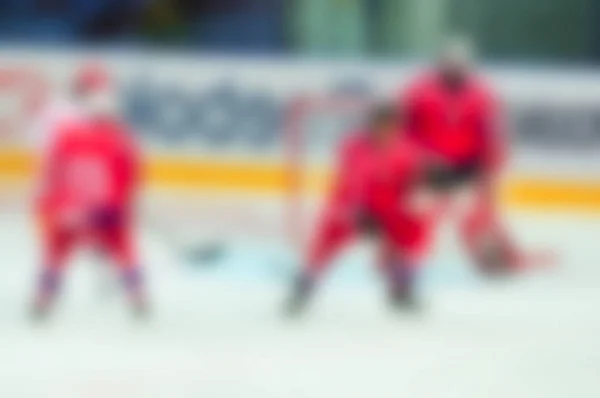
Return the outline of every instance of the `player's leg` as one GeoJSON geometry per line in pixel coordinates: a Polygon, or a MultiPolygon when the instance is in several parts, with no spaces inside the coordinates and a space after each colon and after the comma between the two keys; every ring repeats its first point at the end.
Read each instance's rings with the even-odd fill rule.
{"type": "Polygon", "coordinates": [[[389,302],[394,309],[407,310],[415,310],[419,308],[419,301],[417,297],[417,286],[421,265],[417,259],[413,259],[408,255],[389,245],[385,245],[381,250],[384,252],[380,265],[384,281],[389,302]]]}
{"type": "Polygon", "coordinates": [[[496,180],[493,175],[485,171],[481,162],[475,161],[460,165],[437,169],[435,174],[432,174],[434,185],[441,189],[442,195],[453,198],[450,213],[457,220],[460,237],[467,254],[478,268],[487,275],[497,275],[510,273],[520,267],[520,258],[514,244],[501,223],[495,192],[496,186],[496,180]]]}
{"type": "Polygon", "coordinates": [[[520,269],[524,264],[517,248],[502,223],[500,214],[494,196],[487,187],[476,184],[467,191],[462,193],[464,202],[460,205],[459,216],[459,230],[462,242],[466,251],[480,271],[489,276],[497,276],[510,274],[520,269]]]}
{"type": "Polygon", "coordinates": [[[103,251],[109,255],[116,265],[121,279],[123,288],[125,292],[130,305],[135,314],[139,316],[147,315],[148,310],[148,302],[145,277],[137,253],[131,229],[129,225],[124,225],[118,224],[113,226],[109,226],[98,231],[97,239],[99,246],[103,248],[103,251]]]}
{"type": "Polygon", "coordinates": [[[92,212],[91,223],[93,231],[93,237],[97,250],[101,250],[109,258],[113,261],[119,273],[124,291],[131,306],[136,315],[145,315],[148,310],[145,281],[138,255],[133,234],[133,226],[128,212],[124,209],[117,207],[110,207],[92,212]]]}
{"type": "Polygon", "coordinates": [[[389,300],[394,309],[409,310],[417,310],[421,307],[418,293],[419,277],[421,273],[424,260],[431,250],[431,244],[433,236],[434,220],[424,217],[418,217],[395,216],[387,217],[386,227],[383,234],[380,249],[380,258],[379,263],[386,287],[389,300]]]}
{"type": "Polygon", "coordinates": [[[314,294],[315,288],[317,284],[322,278],[324,273],[330,265],[333,258],[354,234],[354,223],[350,220],[343,218],[327,215],[324,219],[322,224],[318,230],[313,243],[310,248],[303,267],[294,279],[291,296],[287,302],[285,310],[288,315],[297,315],[303,311],[314,294]]]}
{"type": "Polygon", "coordinates": [[[53,306],[60,291],[64,271],[68,257],[76,241],[77,237],[76,232],[66,229],[46,224],[43,233],[43,250],[41,271],[38,276],[32,308],[32,316],[39,318],[46,317],[53,306]]]}

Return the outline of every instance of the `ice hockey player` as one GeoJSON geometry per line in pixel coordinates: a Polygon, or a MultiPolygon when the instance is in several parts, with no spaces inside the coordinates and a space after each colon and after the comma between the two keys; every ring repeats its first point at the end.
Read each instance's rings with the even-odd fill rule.
{"type": "Polygon", "coordinates": [[[85,246],[102,249],[117,266],[134,313],[143,316],[147,311],[147,303],[140,266],[132,236],[133,218],[133,208],[139,181],[139,160],[138,150],[126,124],[118,118],[115,106],[113,83],[107,73],[97,70],[85,79],[85,96],[80,97],[80,107],[85,117],[69,118],[58,123],[54,128],[42,167],[37,196],[35,200],[37,216],[41,220],[42,230],[43,261],[32,307],[32,315],[37,318],[44,318],[53,307],[70,255],[76,247],[85,246]]]}
{"type": "Polygon", "coordinates": [[[380,257],[377,261],[391,302],[396,309],[418,309],[416,297],[416,278],[431,241],[431,218],[436,216],[430,206],[429,191],[439,179],[433,172],[440,167],[429,167],[436,164],[420,151],[406,136],[400,125],[394,106],[381,106],[375,109],[365,130],[351,135],[342,143],[332,191],[321,215],[313,243],[310,247],[305,262],[294,283],[292,295],[286,305],[287,314],[296,315],[302,312],[312,296],[318,283],[338,252],[356,238],[367,235],[374,239],[380,257]]]}
{"type": "Polygon", "coordinates": [[[448,166],[446,183],[451,188],[441,200],[446,202],[448,211],[458,219],[459,230],[464,246],[478,268],[489,275],[513,273],[525,266],[525,257],[515,246],[502,224],[496,198],[499,175],[506,156],[506,139],[501,123],[498,102],[491,87],[474,71],[471,45],[465,39],[454,39],[442,50],[435,68],[418,77],[401,96],[399,107],[406,115],[407,130],[416,144],[441,158],[448,166]]]}

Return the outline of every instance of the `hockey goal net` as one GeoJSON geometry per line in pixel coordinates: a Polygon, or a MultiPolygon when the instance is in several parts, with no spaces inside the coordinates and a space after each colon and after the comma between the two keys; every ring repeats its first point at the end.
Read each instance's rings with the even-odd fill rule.
{"type": "Polygon", "coordinates": [[[163,201],[159,209],[150,211],[152,218],[168,220],[167,226],[162,228],[169,236],[182,235],[174,239],[198,242],[227,242],[230,247],[250,247],[253,251],[258,245],[263,249],[291,252],[296,257],[303,253],[310,234],[314,227],[316,215],[328,190],[331,175],[337,155],[339,144],[347,134],[354,132],[363,121],[368,107],[368,100],[315,97],[303,97],[294,101],[288,108],[273,163],[269,163],[268,168],[274,169],[281,188],[266,195],[247,192],[209,192],[205,190],[189,192],[180,192],[175,196],[169,195],[173,202],[163,201]],[[165,214],[158,214],[162,210],[165,214]]]}
{"type": "Polygon", "coordinates": [[[299,100],[291,107],[285,131],[284,150],[284,158],[286,178],[286,213],[284,217],[287,235],[293,247],[301,251],[306,245],[317,216],[330,187],[332,175],[335,170],[340,144],[346,136],[354,132],[363,125],[370,107],[370,101],[366,99],[353,98],[320,97],[306,97],[299,100]]]}

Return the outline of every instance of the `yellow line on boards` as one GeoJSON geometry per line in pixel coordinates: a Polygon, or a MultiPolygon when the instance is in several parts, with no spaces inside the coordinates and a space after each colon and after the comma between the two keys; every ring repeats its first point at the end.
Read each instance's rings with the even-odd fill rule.
{"type": "MultiPolygon", "coordinates": [[[[151,156],[145,165],[145,178],[150,186],[195,189],[221,189],[239,192],[285,194],[288,182],[284,165],[274,162],[237,161],[202,158],[184,158],[176,156],[151,156]]],[[[542,176],[514,175],[507,179],[501,192],[502,200],[508,207],[522,208],[600,211],[600,179],[576,180],[565,178],[542,176]]],[[[31,177],[35,168],[35,161],[33,156],[24,149],[0,149],[0,177],[25,180],[31,177]]],[[[314,168],[306,171],[302,177],[301,189],[310,194],[323,193],[326,189],[330,174],[324,169],[314,168]]]]}

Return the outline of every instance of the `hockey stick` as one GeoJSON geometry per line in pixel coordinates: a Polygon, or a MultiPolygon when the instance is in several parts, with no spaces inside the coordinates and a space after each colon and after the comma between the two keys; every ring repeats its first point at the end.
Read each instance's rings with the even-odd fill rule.
{"type": "Polygon", "coordinates": [[[186,244],[177,239],[174,233],[170,231],[161,223],[151,217],[145,217],[144,228],[152,233],[174,257],[186,264],[205,267],[212,267],[228,253],[227,246],[224,242],[217,241],[197,242],[186,244]]]}

